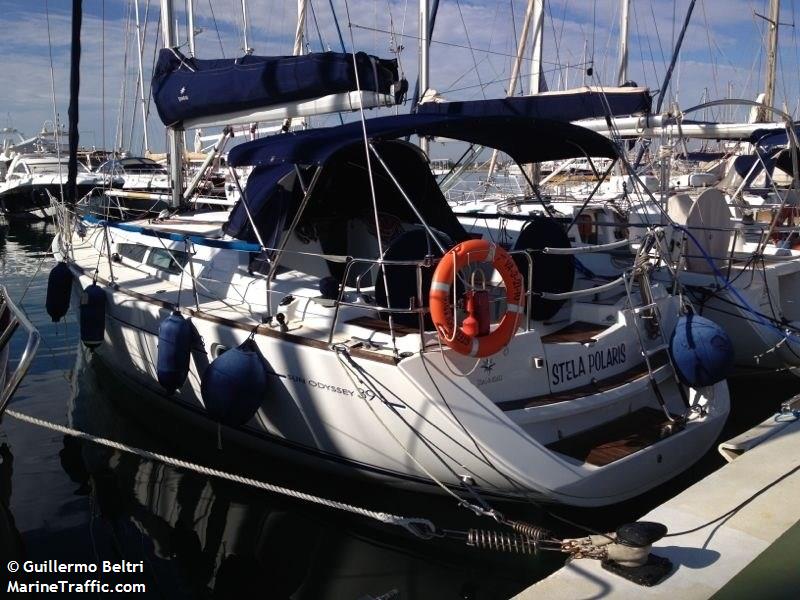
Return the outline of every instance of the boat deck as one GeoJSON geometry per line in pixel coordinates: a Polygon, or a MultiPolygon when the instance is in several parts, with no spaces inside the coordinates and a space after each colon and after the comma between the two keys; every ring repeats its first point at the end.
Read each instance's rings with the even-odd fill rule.
{"type": "Polygon", "coordinates": [[[559,343],[572,342],[584,344],[596,341],[597,336],[610,327],[609,325],[602,325],[581,321],[576,321],[565,327],[547,335],[542,336],[542,343],[559,343]]]}
{"type": "Polygon", "coordinates": [[[587,430],[546,445],[549,449],[591,465],[600,467],[605,466],[650,446],[662,439],[662,429],[668,423],[663,411],[649,407],[644,407],[599,427],[587,430]]]}

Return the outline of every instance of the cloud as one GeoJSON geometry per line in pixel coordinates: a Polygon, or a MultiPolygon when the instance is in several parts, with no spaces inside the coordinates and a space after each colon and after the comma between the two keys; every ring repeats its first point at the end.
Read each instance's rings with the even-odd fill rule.
{"type": "MultiPolygon", "coordinates": [[[[84,0],[81,76],[81,128],[84,143],[112,146],[120,137],[137,152],[142,146],[141,118],[136,97],[137,63],[131,0],[84,0]]],[[[441,0],[431,52],[431,85],[450,99],[473,99],[505,95],[526,1],[441,0]]],[[[672,89],[683,107],[698,103],[703,96],[724,97],[729,90],[752,99],[762,86],[764,22],[752,14],[766,11],[765,0],[698,0],[686,38],[672,89]]],[[[50,46],[42,1],[19,3],[0,0],[0,26],[4,34],[3,108],[15,125],[30,134],[53,117],[49,55],[52,51],[57,112],[65,122],[68,97],[70,24],[69,3],[50,0],[50,46]]],[[[584,60],[593,61],[595,74],[590,83],[614,84],[616,75],[619,0],[550,0],[545,17],[543,65],[550,89],[584,82],[584,60]]],[[[351,35],[357,49],[385,56],[398,56],[412,88],[417,74],[418,27],[416,1],[332,0],[347,49],[351,49],[351,35]]],[[[631,8],[629,78],[655,88],[659,87],[689,0],[634,0],[631,8]]],[[[198,57],[240,56],[243,46],[241,0],[195,0],[198,57]]],[[[296,19],[296,2],[248,0],[249,44],[260,54],[290,54],[296,19]]],[[[308,50],[341,49],[338,34],[328,0],[315,0],[308,11],[307,44],[308,50]]],[[[798,99],[798,56],[793,29],[782,29],[778,99],[795,109],[798,99]]],[[[158,0],[151,0],[143,55],[145,86],[149,90],[159,13],[158,0]]],[[[163,148],[163,129],[153,109],[149,123],[151,147],[163,148]]],[[[181,1],[176,16],[184,39],[186,24],[181,1]]],[[[526,54],[522,80],[527,87],[530,62],[526,54]]],[[[792,21],[794,6],[784,7],[783,21],[792,21]]],[[[148,0],[138,0],[143,20],[148,0]]]]}

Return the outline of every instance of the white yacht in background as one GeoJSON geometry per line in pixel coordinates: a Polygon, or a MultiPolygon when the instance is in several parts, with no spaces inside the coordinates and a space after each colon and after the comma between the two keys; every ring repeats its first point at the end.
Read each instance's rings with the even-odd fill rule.
{"type": "Polygon", "coordinates": [[[101,176],[106,187],[120,188],[129,191],[168,191],[170,187],[169,173],[166,167],[151,159],[144,157],[122,157],[109,160],[100,165],[95,171],[101,176]]]}
{"type": "MultiPolygon", "coordinates": [[[[60,156],[48,154],[38,153],[34,154],[18,154],[11,160],[4,181],[0,182],[0,211],[5,217],[23,219],[45,219],[53,215],[51,199],[61,200],[67,180],[67,155],[60,156]]],[[[77,165],[77,193],[79,197],[86,196],[102,183],[98,176],[89,171],[80,161],[77,165]]]]}

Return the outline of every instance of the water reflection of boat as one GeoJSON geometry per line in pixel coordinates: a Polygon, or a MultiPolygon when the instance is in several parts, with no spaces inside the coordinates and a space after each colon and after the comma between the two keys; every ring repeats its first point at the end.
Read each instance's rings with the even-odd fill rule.
{"type": "Polygon", "coordinates": [[[13,455],[7,443],[1,443],[0,448],[0,563],[4,566],[11,560],[17,560],[22,556],[23,550],[22,538],[16,527],[14,519],[10,509],[10,500],[12,492],[13,455]]]}
{"type": "MultiPolygon", "coordinates": [[[[203,477],[131,455],[65,438],[61,459],[64,469],[78,485],[78,494],[88,491],[102,521],[93,530],[109,533],[117,545],[117,550],[130,561],[144,560],[152,586],[167,597],[263,597],[304,599],[380,597],[397,589],[397,598],[438,597],[507,598],[538,576],[543,566],[533,558],[487,553],[445,542],[418,541],[401,533],[339,516],[334,513],[218,480],[203,477]],[[142,535],[153,544],[142,544],[142,535]]],[[[106,390],[116,382],[102,367],[79,367],[70,414],[72,425],[104,436],[168,452],[186,446],[172,431],[168,440],[132,426],[127,410],[143,407],[130,393],[115,394],[112,402],[106,390]]]]}

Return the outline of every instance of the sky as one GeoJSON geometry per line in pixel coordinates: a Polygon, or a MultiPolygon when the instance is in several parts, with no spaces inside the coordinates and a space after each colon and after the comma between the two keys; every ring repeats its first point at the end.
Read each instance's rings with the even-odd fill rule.
{"type": "MultiPolygon", "coordinates": [[[[56,118],[66,124],[70,52],[71,0],[0,0],[0,48],[4,59],[0,87],[0,127],[15,127],[30,136],[56,118]]],[[[139,155],[144,149],[138,71],[134,0],[83,0],[80,124],[81,145],[126,148],[139,155]]],[[[705,100],[732,97],[754,99],[764,86],[767,22],[755,14],[768,15],[768,0],[697,0],[668,98],[684,110],[705,100]]],[[[441,0],[431,48],[431,84],[445,99],[462,100],[505,96],[527,1],[523,0],[441,0]]],[[[615,85],[618,56],[620,0],[546,0],[544,33],[543,70],[550,90],[583,85],[615,85]],[[595,71],[590,78],[585,75],[588,65],[595,71]]],[[[311,0],[306,27],[306,48],[312,52],[342,49],[335,23],[339,23],[345,47],[398,59],[412,90],[418,69],[418,3],[410,0],[311,0]]],[[[628,78],[657,91],[661,85],[689,0],[631,0],[628,78]]],[[[242,0],[194,0],[197,57],[204,58],[236,57],[244,53],[242,0]]],[[[296,0],[247,0],[248,45],[259,55],[291,54],[296,23],[296,0]]],[[[782,0],[776,99],[779,108],[785,106],[796,118],[800,116],[800,34],[793,25],[800,0],[782,0]]],[[[159,0],[138,0],[145,96],[149,90],[159,25],[159,0]]],[[[156,152],[164,149],[165,130],[152,106],[147,123],[150,148],[156,152]]],[[[181,40],[186,40],[186,0],[174,0],[181,40]]],[[[527,90],[530,60],[524,61],[522,82],[527,90]]],[[[707,118],[731,116],[723,108],[707,118]]],[[[314,122],[320,125],[335,123],[330,116],[314,122]]]]}

